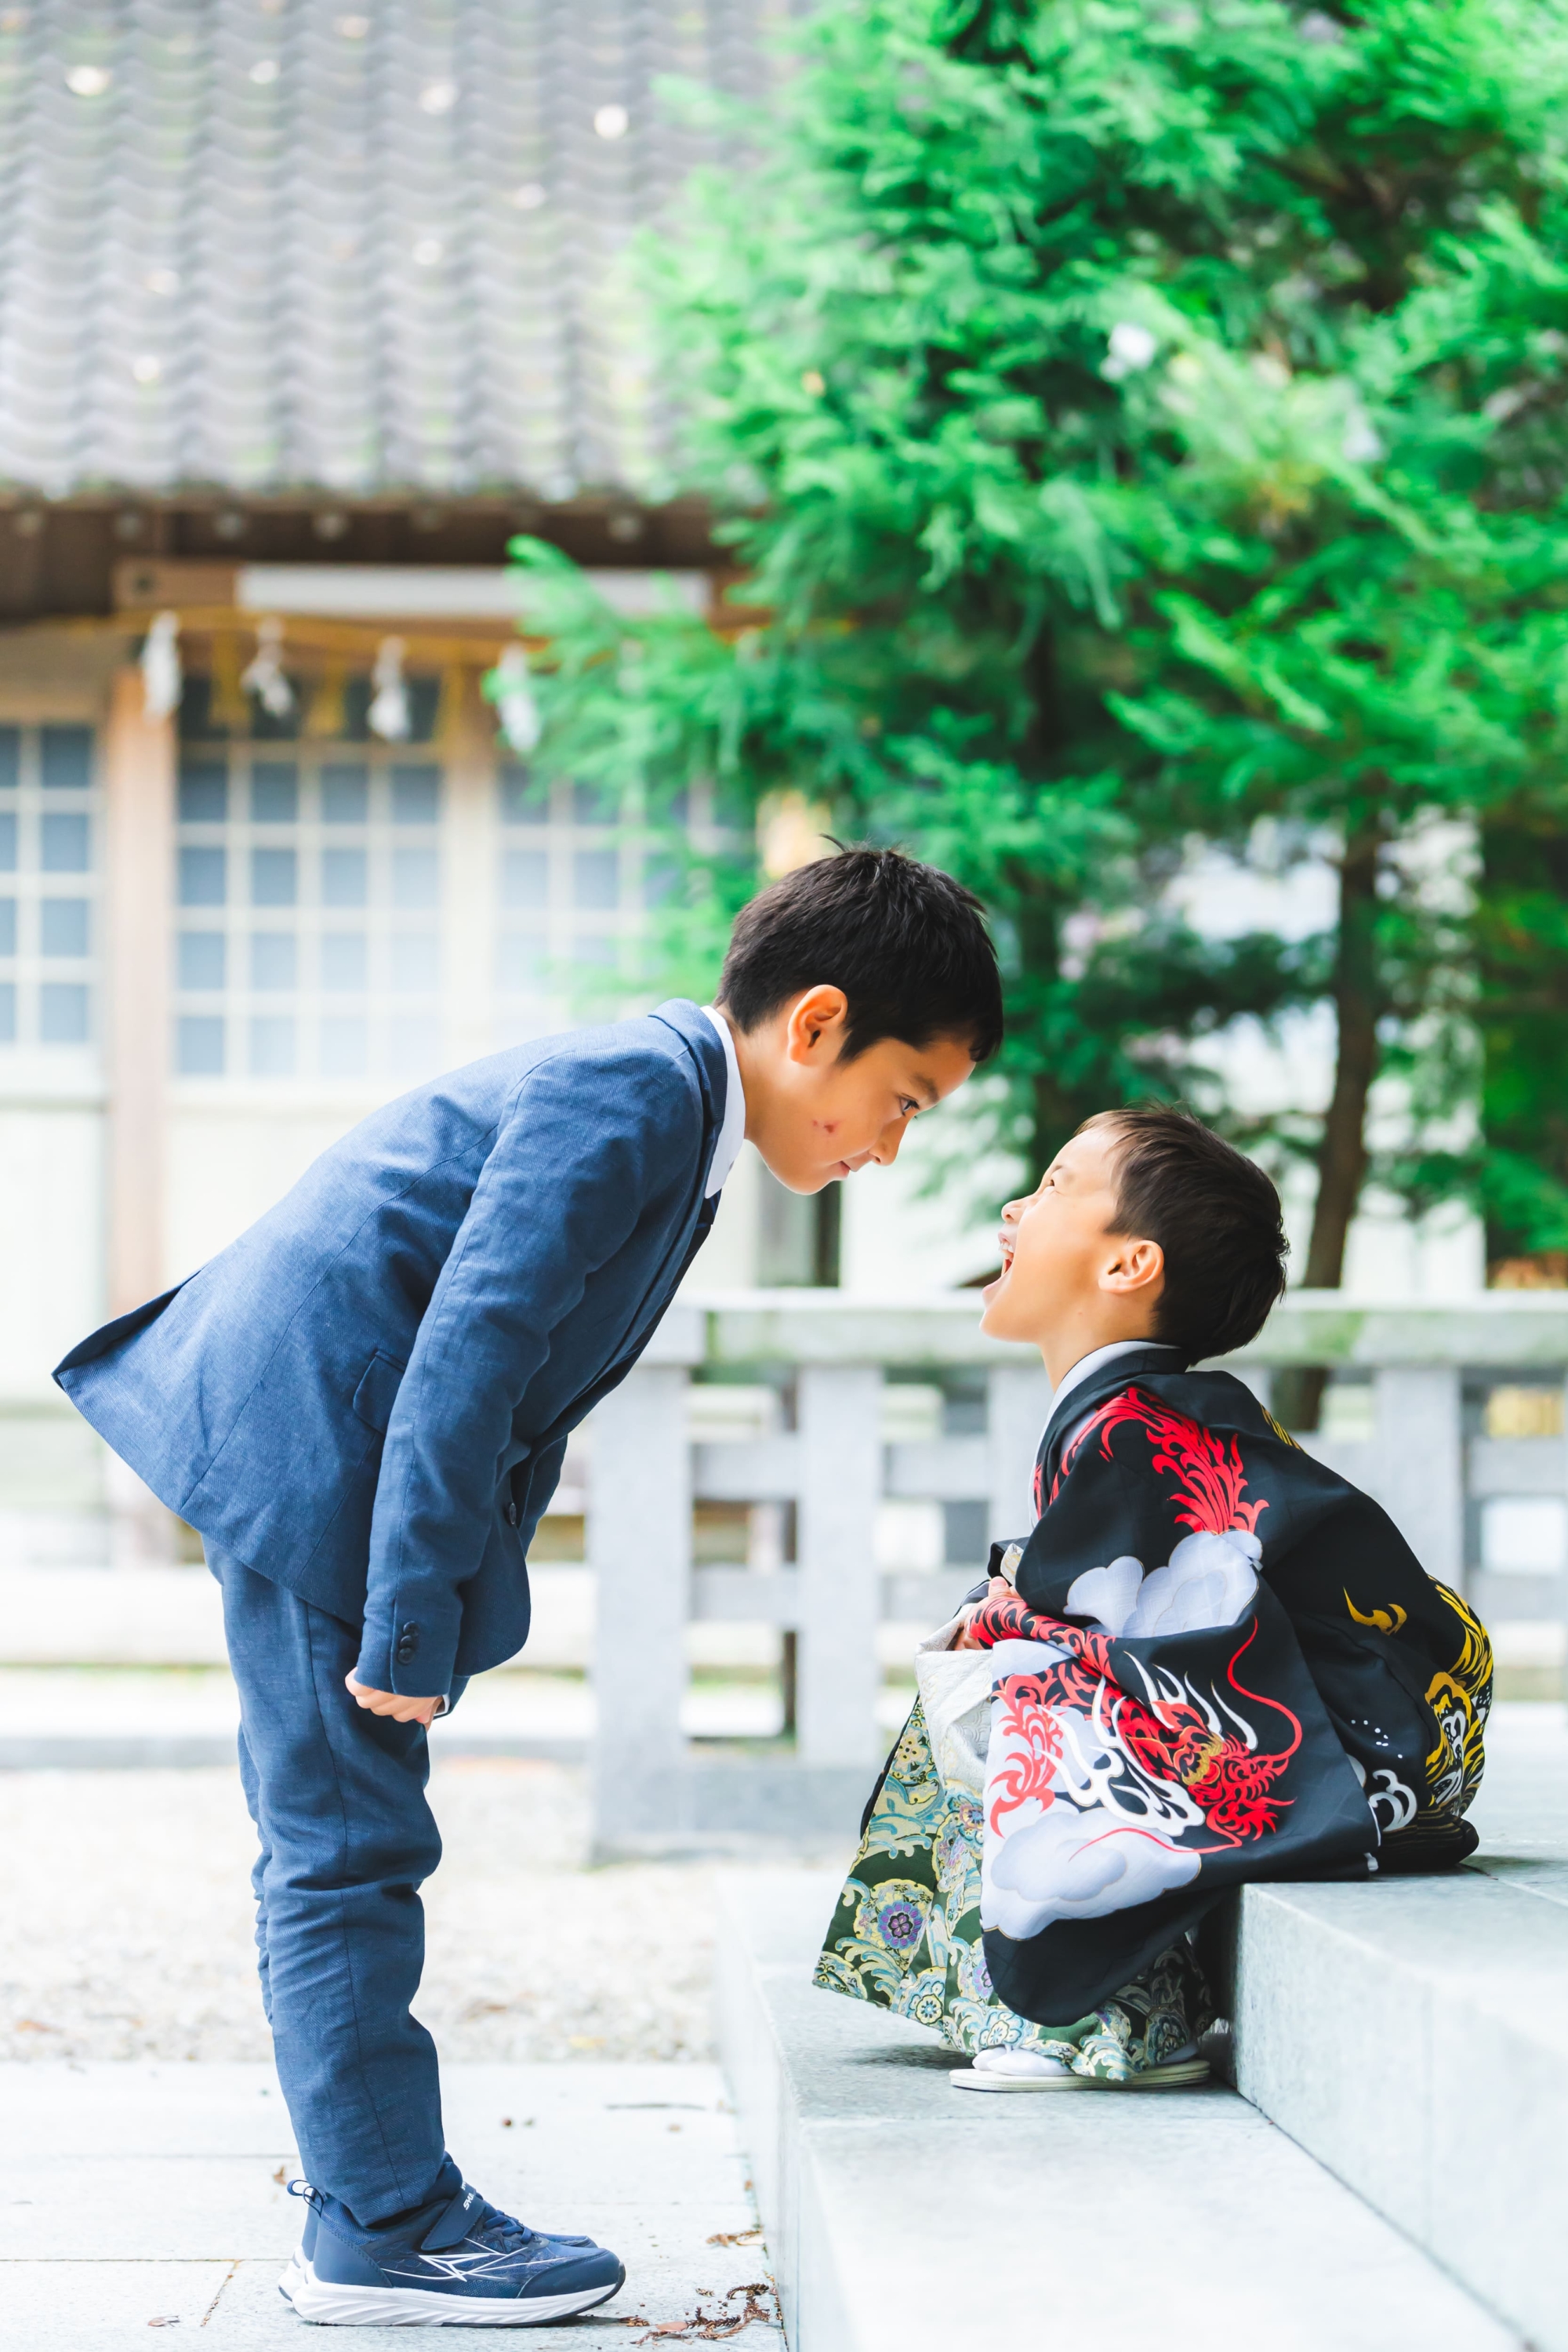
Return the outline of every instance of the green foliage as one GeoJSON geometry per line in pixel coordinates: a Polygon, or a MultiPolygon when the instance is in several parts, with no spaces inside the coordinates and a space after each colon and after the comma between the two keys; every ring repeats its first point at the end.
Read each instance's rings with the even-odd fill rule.
{"type": "Polygon", "coordinates": [[[1479,973],[1477,1016],[1485,1049],[1483,1117],[1488,1145],[1476,1173],[1493,1258],[1568,1250],[1568,854],[1562,789],[1521,797],[1487,826],[1485,865],[1475,924],[1479,973]]]}
{"type": "Polygon", "coordinates": [[[1563,276],[1564,0],[1369,0],[1353,14],[1265,0],[858,1],[821,10],[744,174],[707,173],[642,267],[683,441],[668,479],[711,500],[744,593],[718,630],[675,609],[632,622],[603,607],[561,558],[533,541],[516,545],[552,650],[540,675],[547,763],[642,794],[657,826],[696,777],[711,783],[718,825],[665,912],[663,940],[708,981],[726,913],[755,881],[747,822],[769,793],[800,791],[844,833],[901,840],[969,881],[994,911],[1008,971],[1003,1136],[1037,1162],[1081,1116],[1119,1097],[1200,1087],[1203,1042],[1244,1011],[1268,1020],[1331,986],[1361,989],[1379,1055],[1412,1075],[1418,1106],[1452,1109],[1432,1071],[1457,1072],[1456,906],[1406,851],[1434,809],[1465,819],[1550,789],[1563,755],[1564,556],[1558,415],[1568,375],[1568,288],[1563,276]],[[1178,919],[1170,886],[1197,841],[1247,858],[1261,817],[1292,854],[1368,841],[1370,954],[1331,982],[1334,942],[1200,939],[1178,919]]]}

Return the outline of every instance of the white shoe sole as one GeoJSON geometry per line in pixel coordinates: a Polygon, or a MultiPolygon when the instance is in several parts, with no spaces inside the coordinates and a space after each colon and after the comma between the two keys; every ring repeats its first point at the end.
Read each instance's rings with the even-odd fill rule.
{"type": "Polygon", "coordinates": [[[567,2294],[514,2298],[479,2298],[416,2289],[377,2289],[322,2283],[297,2259],[278,2284],[299,2316],[311,2325],[374,2326],[530,2326],[542,2325],[596,2307],[619,2291],[625,2281],[625,2271],[612,2284],[567,2294]]]}
{"type": "Polygon", "coordinates": [[[954,2087],[973,2092],[1001,2095],[1075,2092],[1141,2093],[1194,2086],[1208,2082],[1211,2071],[1208,2063],[1202,2059],[1173,2062],[1124,2080],[1093,2076],[1082,2076],[1065,2069],[1061,2074],[1016,2076],[968,2070],[952,2070],[949,2080],[954,2087]]]}

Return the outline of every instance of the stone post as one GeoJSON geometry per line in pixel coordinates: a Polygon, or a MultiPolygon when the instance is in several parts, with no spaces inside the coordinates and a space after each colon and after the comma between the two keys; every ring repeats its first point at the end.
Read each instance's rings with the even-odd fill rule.
{"type": "Polygon", "coordinates": [[[1460,1403],[1460,1373],[1457,1368],[1400,1366],[1380,1368],[1375,1377],[1376,1495],[1428,1573],[1458,1590],[1462,1580],[1464,1565],[1464,1470],[1460,1403]]]}
{"type": "Polygon", "coordinates": [[[881,1489],[881,1370],[876,1367],[806,1366],[800,1370],[797,1393],[800,1464],[797,1544],[800,1606],[797,1720],[798,1757],[805,1765],[868,1766],[877,1759],[876,1701],[880,1680],[875,1643],[881,1593],[875,1555],[877,1513],[881,1489]]]}
{"type": "Polygon", "coordinates": [[[594,1749],[593,1792],[595,1847],[609,1852],[679,1828],[685,1751],[680,1716],[687,1678],[685,1630],[689,1613],[691,1552],[691,1479],[687,1413],[688,1371],[683,1365],[656,1365],[638,1368],[595,1410],[586,1521],[586,1556],[595,1577],[596,1613],[593,1678],[597,1723],[594,1749]]]}
{"type": "Polygon", "coordinates": [[[987,1449],[989,1464],[989,1540],[993,1542],[1027,1535],[1034,1524],[1033,1477],[1036,1457],[1050,1410],[1052,1391],[1042,1365],[999,1365],[989,1371],[987,1382],[987,1449]]]}

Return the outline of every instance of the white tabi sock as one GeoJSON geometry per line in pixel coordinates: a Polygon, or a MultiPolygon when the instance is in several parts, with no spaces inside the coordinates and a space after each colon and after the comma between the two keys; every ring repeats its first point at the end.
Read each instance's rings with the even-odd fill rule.
{"type": "Polygon", "coordinates": [[[982,2049],[973,2060],[974,2072],[1024,2077],[1066,2076],[1071,2070],[1068,2064],[1036,2049],[1012,2046],[994,2046],[982,2049]]]}

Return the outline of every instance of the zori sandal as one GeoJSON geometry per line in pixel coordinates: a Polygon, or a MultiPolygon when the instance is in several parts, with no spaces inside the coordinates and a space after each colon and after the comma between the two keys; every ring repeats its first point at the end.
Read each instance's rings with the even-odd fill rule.
{"type": "Polygon", "coordinates": [[[1081,2070],[1081,2053],[1074,2053],[1078,2063],[1032,2049],[997,2048],[980,2051],[971,2068],[952,2070],[949,2080],[955,2088],[980,2093],[1021,2094],[1074,2091],[1145,2092],[1194,2087],[1209,2082],[1209,2062],[1195,2054],[1178,2056],[1154,2066],[1106,2072],[1081,2070]]]}

